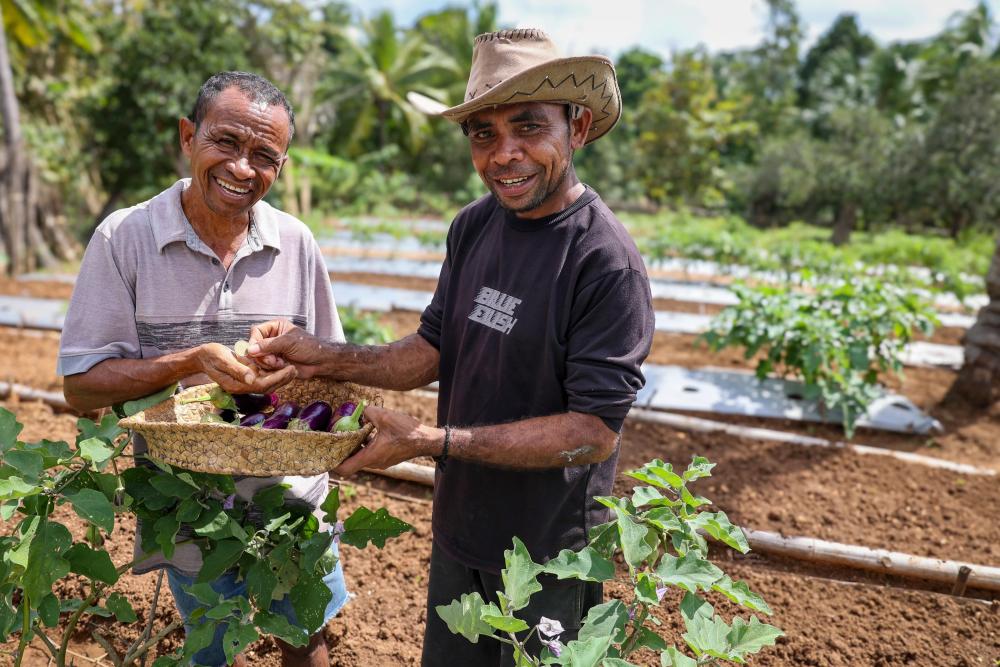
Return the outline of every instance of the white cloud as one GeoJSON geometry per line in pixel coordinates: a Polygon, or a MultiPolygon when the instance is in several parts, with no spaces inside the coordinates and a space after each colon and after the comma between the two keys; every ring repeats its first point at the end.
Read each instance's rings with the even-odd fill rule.
{"type": "MultiPolygon", "coordinates": [[[[501,24],[519,27],[539,27],[549,32],[566,55],[601,52],[614,56],[635,44],[668,57],[672,50],[690,48],[701,44],[713,51],[748,47],[760,42],[767,17],[764,0],[499,0],[501,24]]],[[[928,37],[940,31],[952,13],[973,8],[975,0],[799,0],[795,3],[807,28],[808,42],[813,41],[829,27],[838,15],[844,12],[856,12],[862,27],[882,43],[928,37]]],[[[450,0],[367,0],[362,6],[367,15],[383,7],[392,9],[400,25],[410,25],[419,14],[445,7],[450,0]]],[[[1000,11],[1000,0],[987,0],[994,12],[1000,11]]],[[[463,3],[451,0],[451,5],[463,3]]]]}

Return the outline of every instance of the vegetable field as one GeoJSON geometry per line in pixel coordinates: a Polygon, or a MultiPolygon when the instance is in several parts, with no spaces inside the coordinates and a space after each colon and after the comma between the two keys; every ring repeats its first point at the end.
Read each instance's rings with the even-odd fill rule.
{"type": "MultiPolygon", "coordinates": [[[[956,372],[942,368],[906,368],[901,378],[889,366],[876,369],[877,378],[939,420],[945,432],[927,435],[896,434],[857,428],[851,442],[872,446],[874,454],[841,447],[802,446],[742,435],[691,431],[645,419],[640,409],[625,423],[615,496],[628,495],[639,482],[623,473],[658,458],[682,469],[697,455],[718,464],[697,489],[739,526],[782,536],[815,538],[854,546],[993,567],[1000,566],[1000,486],[996,475],[979,473],[1000,468],[1000,415],[945,398],[956,372]],[[904,452],[976,467],[978,472],[963,472],[886,456],[883,452],[904,452]]],[[[1000,593],[976,587],[791,558],[755,550],[744,556],[728,549],[712,549],[712,557],[723,571],[762,596],[775,614],[760,618],[786,633],[749,661],[757,665],[995,665],[1000,656],[1000,593]]],[[[342,514],[359,506],[384,507],[414,528],[375,550],[341,546],[348,587],[355,597],[326,628],[332,665],[413,665],[419,664],[430,541],[430,488],[364,472],[341,486],[342,514]]],[[[118,588],[136,610],[136,621],[127,624],[97,615],[80,624],[67,645],[77,665],[111,665],[106,649],[92,638],[95,630],[127,645],[148,625],[156,577],[124,575],[118,588]]],[[[58,333],[0,327],[0,353],[6,361],[1,381],[51,392],[61,391],[54,372],[58,333]]],[[[657,332],[649,362],[696,368],[709,365],[753,370],[764,357],[762,351],[748,358],[737,348],[714,352],[696,335],[657,332]]],[[[74,440],[77,417],[48,404],[8,394],[1,403],[24,424],[21,440],[74,440]]],[[[845,438],[841,425],[701,414],[713,421],[839,441],[845,438]]],[[[400,335],[415,330],[419,314],[397,310],[370,317],[353,313],[364,336],[381,336],[380,326],[400,335]]],[[[683,646],[684,625],[676,610],[682,595],[673,589],[653,613],[664,622],[659,629],[668,643],[683,646]]],[[[430,391],[386,395],[386,404],[430,421],[435,417],[435,395],[430,391]]],[[[41,280],[0,283],[0,293],[66,299],[68,285],[41,280]]],[[[105,544],[116,566],[129,561],[134,524],[122,516],[105,544]]],[[[426,280],[370,274],[341,274],[335,281],[430,290],[426,280]]],[[[155,633],[178,620],[166,588],[160,593],[150,631],[155,633]]],[[[620,554],[615,581],[606,587],[606,599],[631,600],[633,590],[620,554]]],[[[278,665],[278,649],[267,637],[249,646],[251,665],[278,665]]],[[[80,540],[88,524],[66,505],[54,514],[80,540]]],[[[56,584],[61,599],[80,597],[87,586],[74,574],[56,584]]],[[[657,299],[656,310],[715,312],[717,307],[657,299]]],[[[955,344],[962,331],[940,326],[929,336],[916,330],[916,338],[955,344]]],[[[156,648],[155,655],[166,655],[183,644],[182,634],[174,630],[156,648]]],[[[37,637],[23,665],[48,665],[37,637]]],[[[737,606],[716,595],[712,604],[726,619],[739,612],[737,606]]],[[[659,665],[657,655],[647,650],[630,657],[636,664],[659,665]]],[[[16,637],[4,644],[0,665],[14,664],[9,655],[17,646],[16,637]]],[[[70,616],[61,614],[54,638],[70,616]]]]}

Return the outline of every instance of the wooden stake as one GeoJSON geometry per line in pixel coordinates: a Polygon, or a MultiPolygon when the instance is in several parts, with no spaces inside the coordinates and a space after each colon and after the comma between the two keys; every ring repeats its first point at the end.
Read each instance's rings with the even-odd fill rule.
{"type": "Polygon", "coordinates": [[[968,570],[967,585],[976,588],[1000,592],[1000,568],[961,562],[936,559],[880,549],[874,549],[804,537],[785,537],[774,533],[744,529],[750,548],[755,551],[816,563],[822,563],[875,572],[901,577],[950,583],[961,577],[963,568],[968,570]]]}

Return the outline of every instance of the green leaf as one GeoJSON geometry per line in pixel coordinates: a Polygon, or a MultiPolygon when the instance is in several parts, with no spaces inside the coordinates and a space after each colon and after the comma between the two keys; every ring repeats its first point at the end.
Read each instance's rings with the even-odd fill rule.
{"type": "Polygon", "coordinates": [[[110,595],[107,599],[105,605],[114,615],[119,622],[124,623],[131,623],[137,621],[138,618],[131,604],[127,598],[120,593],[116,592],[110,595]]]}
{"type": "Polygon", "coordinates": [[[185,633],[185,640],[183,646],[183,653],[184,657],[190,660],[197,652],[211,645],[214,639],[215,631],[218,625],[218,621],[213,621],[202,618],[201,622],[192,624],[195,626],[185,633]]]}
{"type": "Polygon", "coordinates": [[[681,491],[680,491],[683,502],[690,508],[695,509],[703,505],[710,504],[711,501],[706,498],[699,496],[694,496],[686,487],[682,487],[681,491]]]}
{"type": "Polygon", "coordinates": [[[176,549],[175,538],[180,526],[175,516],[170,514],[162,516],[156,520],[153,528],[155,535],[156,544],[160,547],[164,556],[168,559],[172,558],[176,549]]]}
{"type": "Polygon", "coordinates": [[[398,536],[404,532],[412,530],[412,526],[390,515],[385,507],[373,512],[365,507],[359,507],[344,522],[344,532],[340,538],[343,543],[359,548],[364,548],[370,540],[378,548],[383,548],[386,539],[398,536]]]}
{"type": "Polygon", "coordinates": [[[177,386],[177,382],[155,393],[138,399],[124,402],[120,408],[122,414],[127,417],[131,416],[158,404],[172,396],[176,392],[177,386]]]}
{"type": "Polygon", "coordinates": [[[493,636],[495,630],[480,618],[485,605],[479,593],[462,594],[461,600],[453,600],[450,604],[436,606],[435,610],[441,619],[445,621],[450,631],[455,634],[460,634],[472,643],[477,643],[480,636],[493,636]]]}
{"type": "Polygon", "coordinates": [[[636,644],[636,648],[646,648],[657,652],[666,650],[667,646],[664,639],[647,627],[644,627],[639,630],[639,635],[636,644]]]}
{"type": "Polygon", "coordinates": [[[712,590],[722,593],[732,601],[751,610],[761,612],[770,615],[773,613],[771,609],[763,598],[759,595],[751,591],[746,583],[742,581],[733,581],[728,575],[724,576],[712,586],[712,590]]]}
{"type": "Polygon", "coordinates": [[[69,562],[71,571],[80,575],[112,585],[117,582],[119,576],[108,552],[103,550],[97,551],[82,543],[76,543],[65,553],[65,557],[69,562]]]}
{"type": "Polygon", "coordinates": [[[625,629],[629,621],[627,607],[619,600],[611,600],[611,601],[592,607],[583,622],[578,634],[580,641],[595,637],[610,636],[613,643],[619,644],[627,639],[625,629]]]}
{"type": "Polygon", "coordinates": [[[329,549],[333,541],[332,534],[325,532],[321,532],[314,535],[305,542],[300,545],[301,559],[301,567],[303,571],[312,572],[316,569],[316,565],[329,549]]]}
{"type": "Polygon", "coordinates": [[[114,508],[112,504],[104,494],[93,489],[85,488],[68,497],[73,509],[78,516],[96,525],[110,534],[114,528],[114,508]]]}
{"type": "Polygon", "coordinates": [[[675,647],[671,646],[661,654],[661,667],[698,667],[698,661],[678,651],[675,647]]]}
{"type": "Polygon", "coordinates": [[[763,647],[774,645],[776,639],[784,634],[781,630],[773,626],[762,623],[755,617],[751,617],[748,625],[742,618],[736,617],[733,621],[733,625],[727,637],[731,659],[737,657],[742,659],[749,654],[759,652],[763,647]]]}
{"type": "Polygon", "coordinates": [[[223,637],[223,647],[227,660],[227,664],[233,664],[235,657],[239,654],[251,643],[255,641],[259,638],[259,634],[254,626],[230,622],[223,637]]]}
{"type": "Polygon", "coordinates": [[[699,588],[707,590],[724,575],[718,567],[694,553],[677,558],[667,553],[663,556],[656,568],[655,573],[664,584],[677,586],[692,593],[696,592],[699,588]]]}
{"type": "Polygon", "coordinates": [[[634,664],[622,659],[618,658],[606,658],[601,662],[601,667],[637,667],[634,664]]]}
{"type": "Polygon", "coordinates": [[[721,512],[700,512],[690,523],[696,528],[701,528],[712,537],[745,554],[751,550],[741,528],[732,524],[725,513],[721,512]]]}
{"type": "Polygon", "coordinates": [[[655,487],[645,486],[634,487],[632,499],[633,505],[638,508],[656,501],[661,501],[666,498],[655,487]]]}
{"type": "Polygon", "coordinates": [[[201,515],[203,507],[199,501],[195,498],[187,498],[179,504],[175,514],[177,520],[182,523],[191,523],[197,521],[201,515]]]}
{"type": "Polygon", "coordinates": [[[164,495],[180,499],[184,499],[189,497],[199,490],[198,486],[193,482],[189,476],[182,473],[177,475],[162,473],[152,477],[148,482],[158,491],[164,495]]]}
{"type": "Polygon", "coordinates": [[[296,617],[297,622],[311,634],[323,625],[326,608],[332,598],[332,593],[321,576],[311,573],[300,572],[297,583],[290,591],[289,595],[296,617]]]}
{"type": "Polygon", "coordinates": [[[237,539],[226,539],[214,543],[213,547],[207,554],[203,554],[203,565],[197,579],[198,583],[214,581],[235,563],[243,553],[244,544],[237,539]]]}
{"type": "Polygon", "coordinates": [[[309,643],[309,635],[305,629],[291,624],[285,616],[265,611],[259,611],[254,617],[254,622],[260,630],[269,635],[276,636],[291,645],[301,647],[309,643]]]}
{"type": "Polygon", "coordinates": [[[604,558],[594,549],[590,547],[585,547],[577,553],[565,548],[553,559],[544,564],[544,572],[556,575],[558,579],[572,578],[594,582],[602,582],[614,578],[615,571],[614,564],[609,560],[604,558]]]}
{"type": "Polygon", "coordinates": [[[197,583],[189,586],[185,586],[183,590],[196,599],[202,605],[208,608],[212,608],[219,604],[222,596],[212,588],[210,584],[206,583],[197,583]]]}
{"type": "Polygon", "coordinates": [[[707,458],[699,456],[694,456],[692,461],[683,475],[684,480],[691,481],[701,478],[711,476],[711,470],[717,465],[710,462],[707,458]]]}
{"type": "Polygon", "coordinates": [[[5,408],[0,408],[0,453],[4,453],[14,447],[18,440],[18,437],[23,428],[22,424],[18,423],[14,414],[5,408]]]}
{"type": "Polygon", "coordinates": [[[283,506],[285,501],[284,494],[285,490],[291,487],[287,484],[280,484],[267,487],[255,493],[252,500],[252,504],[262,509],[269,510],[277,509],[283,506]]]}
{"type": "Polygon", "coordinates": [[[181,667],[184,665],[184,661],[183,657],[172,655],[164,655],[156,658],[151,667],[181,667]]]}
{"type": "Polygon", "coordinates": [[[19,449],[8,450],[3,457],[3,463],[10,466],[18,471],[25,480],[37,481],[43,469],[43,456],[38,452],[19,449]]]}
{"type": "Polygon", "coordinates": [[[535,592],[542,590],[542,585],[537,581],[537,577],[544,570],[542,566],[532,561],[530,554],[521,540],[515,536],[513,540],[513,548],[504,552],[506,567],[500,572],[505,587],[504,591],[510,604],[509,611],[516,611],[527,606],[530,598],[535,592]]]}
{"type": "Polygon", "coordinates": [[[9,521],[16,511],[19,505],[18,501],[8,501],[0,504],[0,520],[5,521],[9,521]]]}
{"type": "Polygon", "coordinates": [[[528,630],[530,626],[521,619],[503,614],[497,606],[493,604],[489,604],[483,608],[481,615],[482,621],[492,627],[505,633],[520,632],[528,630]]]}
{"type": "Polygon", "coordinates": [[[568,667],[599,667],[606,656],[611,644],[611,637],[592,637],[586,640],[574,640],[565,645],[560,658],[560,663],[568,667]]]}
{"type": "Polygon", "coordinates": [[[0,501],[5,500],[9,500],[37,495],[42,492],[42,488],[28,483],[16,475],[5,479],[0,479],[0,501]]]}
{"type": "Polygon", "coordinates": [[[683,598],[680,606],[680,610],[683,618],[688,619],[692,619],[698,616],[702,616],[710,619],[714,613],[714,608],[707,601],[695,594],[688,592],[683,598]]]}
{"type": "Polygon", "coordinates": [[[638,568],[654,551],[647,538],[651,528],[639,523],[634,517],[618,507],[614,507],[617,518],[617,527],[624,557],[627,563],[633,568],[638,568]]]}
{"type": "Polygon", "coordinates": [[[687,631],[681,636],[698,657],[705,654],[725,659],[728,654],[729,643],[727,638],[730,628],[725,621],[717,616],[706,616],[702,614],[697,614],[691,618],[684,618],[687,631]]]}
{"type": "Polygon", "coordinates": [[[82,418],[77,421],[77,425],[79,432],[77,439],[78,446],[84,440],[92,438],[98,438],[106,441],[109,445],[113,443],[116,437],[126,431],[117,425],[118,419],[116,415],[110,413],[103,416],[99,425],[86,418],[82,418]]]}
{"type": "Polygon", "coordinates": [[[604,557],[608,559],[612,558],[619,544],[619,533],[616,519],[591,528],[588,534],[588,545],[604,557]]]}
{"type": "Polygon", "coordinates": [[[43,466],[46,468],[52,467],[69,460],[74,456],[73,449],[65,441],[52,441],[45,439],[37,442],[24,444],[24,449],[37,452],[43,456],[43,466]]]}
{"type": "Polygon", "coordinates": [[[41,600],[37,607],[39,617],[46,627],[52,628],[57,627],[59,622],[60,606],[59,600],[54,594],[50,593],[41,600]]]}
{"type": "Polygon", "coordinates": [[[684,484],[683,478],[674,472],[671,465],[655,458],[654,460],[646,464],[640,469],[626,472],[626,475],[660,488],[671,488],[678,491],[684,484]]]}
{"type": "Polygon", "coordinates": [[[272,600],[272,595],[278,583],[278,577],[271,567],[267,560],[259,560],[252,565],[247,572],[246,577],[247,594],[259,609],[268,609],[272,600]]]}
{"type": "Polygon", "coordinates": [[[326,498],[319,508],[325,512],[323,519],[326,523],[333,524],[337,522],[337,515],[340,505],[340,487],[335,485],[329,492],[326,498]]]}
{"type": "Polygon", "coordinates": [[[634,590],[636,598],[640,601],[650,605],[659,605],[659,600],[656,593],[657,583],[653,577],[648,573],[644,572],[640,572],[637,576],[634,590]]]}
{"type": "Polygon", "coordinates": [[[63,556],[73,540],[66,526],[56,522],[42,519],[31,529],[35,533],[31,536],[23,582],[23,589],[30,600],[40,600],[50,592],[53,584],[70,572],[70,563],[63,556]]]}
{"type": "Polygon", "coordinates": [[[78,445],[80,456],[85,460],[94,464],[100,471],[114,453],[114,449],[108,445],[100,438],[92,437],[81,441],[78,445]]]}

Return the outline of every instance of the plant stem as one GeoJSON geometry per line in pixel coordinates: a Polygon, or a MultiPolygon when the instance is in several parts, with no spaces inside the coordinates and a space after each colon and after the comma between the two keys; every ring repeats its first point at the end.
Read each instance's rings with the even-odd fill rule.
{"type": "Polygon", "coordinates": [[[641,609],[634,622],[634,628],[632,632],[623,644],[621,651],[621,656],[623,659],[635,650],[635,646],[638,641],[644,622],[648,614],[648,607],[645,603],[641,603],[641,609]]]}
{"type": "Polygon", "coordinates": [[[154,591],[149,613],[149,617],[146,625],[139,637],[128,648],[122,661],[125,666],[132,660],[141,655],[143,664],[145,663],[145,653],[140,654],[136,653],[136,649],[149,639],[155,619],[157,604],[162,585],[164,570],[160,569],[158,573],[156,585],[154,591]]]}
{"type": "Polygon", "coordinates": [[[22,662],[23,657],[29,643],[31,635],[31,611],[28,597],[24,595],[21,601],[22,614],[23,614],[21,635],[18,646],[14,667],[20,667],[22,662]]]}
{"type": "MultiPolygon", "coordinates": [[[[138,647],[134,652],[134,656],[145,656],[151,648],[155,646],[168,635],[183,625],[183,620],[179,619],[167,625],[151,638],[138,647]]],[[[129,667],[128,659],[135,661],[135,657],[126,656],[126,660],[122,662],[125,667],[129,667]]]]}
{"type": "Polygon", "coordinates": [[[65,659],[71,637],[79,620],[85,612],[93,603],[99,595],[100,588],[92,583],[92,590],[88,597],[84,600],[80,606],[70,617],[67,623],[56,659],[56,667],[62,667],[65,665],[65,659]]]}
{"type": "Polygon", "coordinates": [[[34,634],[40,638],[54,659],[58,650],[58,649],[47,635],[40,628],[36,627],[33,630],[34,634]]]}

